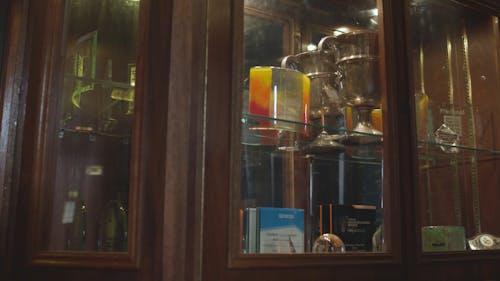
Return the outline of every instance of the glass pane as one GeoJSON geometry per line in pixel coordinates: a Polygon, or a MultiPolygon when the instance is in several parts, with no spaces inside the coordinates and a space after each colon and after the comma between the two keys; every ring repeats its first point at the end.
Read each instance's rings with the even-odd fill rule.
{"type": "Polygon", "coordinates": [[[129,175],[131,130],[134,116],[136,37],[139,2],[131,0],[68,0],[66,4],[63,43],[64,65],[58,74],[62,81],[58,93],[57,113],[59,127],[56,133],[58,137],[54,150],[55,154],[54,191],[52,201],[52,218],[48,246],[48,250],[93,251],[127,251],[129,175]]]}
{"type": "Polygon", "coordinates": [[[465,8],[452,1],[411,1],[411,45],[418,144],[418,182],[420,198],[420,218],[423,252],[500,249],[500,231],[498,206],[500,195],[500,138],[498,127],[500,120],[500,96],[498,92],[500,84],[498,18],[465,8]]]}
{"type": "Polygon", "coordinates": [[[246,0],[244,8],[244,28],[243,93],[241,149],[241,181],[233,202],[234,232],[239,233],[237,243],[242,254],[380,252],[389,251],[388,241],[384,240],[383,222],[386,217],[383,201],[383,155],[381,98],[382,94],[380,68],[378,10],[376,0],[344,1],[319,0],[315,1],[246,0]]]}

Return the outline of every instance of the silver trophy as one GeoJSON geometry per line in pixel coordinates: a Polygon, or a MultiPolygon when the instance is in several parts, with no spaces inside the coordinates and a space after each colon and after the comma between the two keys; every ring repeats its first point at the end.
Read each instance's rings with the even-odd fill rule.
{"type": "Polygon", "coordinates": [[[348,134],[348,141],[355,143],[376,143],[382,141],[382,133],[373,127],[371,120],[371,112],[380,105],[381,100],[380,81],[380,75],[378,51],[378,37],[376,32],[367,30],[359,30],[347,33],[336,36],[329,36],[322,39],[319,45],[322,50],[333,50],[336,61],[336,65],[338,73],[337,84],[338,93],[344,103],[352,107],[354,117],[357,122],[353,130],[355,133],[348,134]]]}
{"type": "Polygon", "coordinates": [[[311,120],[320,119],[322,129],[318,136],[305,148],[308,152],[313,153],[340,151],[344,149],[343,145],[337,142],[344,135],[331,135],[327,133],[326,127],[333,128],[338,127],[335,123],[335,116],[339,114],[342,101],[337,93],[336,86],[338,74],[333,51],[325,50],[320,48],[316,51],[311,51],[285,57],[282,61],[282,67],[295,69],[300,71],[310,78],[310,110],[309,114],[311,120]]]}

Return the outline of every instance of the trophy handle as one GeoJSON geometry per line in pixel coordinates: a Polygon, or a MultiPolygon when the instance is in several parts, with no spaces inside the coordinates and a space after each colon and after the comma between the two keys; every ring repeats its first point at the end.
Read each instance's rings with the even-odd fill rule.
{"type": "Polygon", "coordinates": [[[299,63],[294,55],[291,55],[284,57],[281,62],[281,67],[286,68],[294,69],[295,70],[299,70],[299,63]]]}
{"type": "Polygon", "coordinates": [[[335,36],[326,36],[321,39],[318,45],[318,49],[319,51],[332,52],[336,50],[337,38],[336,40],[335,36]]]}

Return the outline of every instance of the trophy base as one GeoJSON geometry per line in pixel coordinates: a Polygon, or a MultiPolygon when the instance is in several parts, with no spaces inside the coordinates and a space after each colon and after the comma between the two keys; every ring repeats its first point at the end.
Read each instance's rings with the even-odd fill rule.
{"type": "Polygon", "coordinates": [[[345,150],[345,146],[337,141],[341,139],[345,136],[337,135],[328,135],[324,130],[309,144],[304,148],[305,152],[311,154],[320,153],[324,153],[341,152],[345,150]]]}
{"type": "Polygon", "coordinates": [[[382,132],[374,128],[371,124],[367,123],[359,123],[354,129],[355,133],[352,133],[347,136],[346,142],[350,144],[375,144],[382,143],[383,138],[382,136],[382,132]]]}

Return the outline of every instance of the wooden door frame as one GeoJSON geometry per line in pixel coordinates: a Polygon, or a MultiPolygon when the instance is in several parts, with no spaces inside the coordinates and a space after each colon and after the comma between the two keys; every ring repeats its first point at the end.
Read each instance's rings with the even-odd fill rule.
{"type": "Polygon", "coordinates": [[[2,111],[0,113],[1,124],[0,128],[0,185],[3,189],[2,196],[3,200],[0,204],[0,212],[3,217],[0,221],[5,229],[4,236],[0,238],[1,248],[0,263],[0,271],[10,278],[12,274],[13,264],[13,257],[15,253],[14,240],[16,223],[18,218],[16,212],[20,175],[20,169],[18,153],[20,147],[19,143],[22,139],[23,115],[22,101],[25,97],[26,84],[24,80],[26,62],[25,54],[27,22],[28,4],[26,0],[11,0],[3,2],[3,6],[7,8],[5,21],[6,25],[5,32],[0,86],[2,111]]]}
{"type": "MultiPolygon", "coordinates": [[[[9,44],[6,49],[4,66],[3,111],[2,122],[13,126],[2,127],[2,139],[14,147],[0,155],[0,159],[13,167],[2,171],[1,186],[12,181],[9,205],[9,247],[0,271],[9,280],[29,280],[34,278],[48,280],[107,280],[111,279],[168,281],[172,280],[198,280],[200,275],[201,245],[202,179],[203,161],[203,116],[205,68],[205,43],[206,19],[204,2],[178,0],[168,1],[142,0],[138,37],[137,76],[136,92],[144,95],[136,103],[138,117],[135,125],[141,132],[134,136],[133,168],[132,184],[137,185],[138,211],[133,219],[137,221],[136,236],[138,243],[134,261],[123,269],[123,263],[115,264],[113,258],[104,258],[103,263],[91,262],[89,257],[31,253],[31,245],[39,233],[27,233],[34,214],[30,212],[39,201],[35,193],[40,181],[33,177],[39,169],[31,161],[31,154],[42,148],[36,140],[38,97],[38,88],[43,90],[47,68],[43,61],[50,62],[50,51],[53,47],[53,43],[43,46],[31,44],[45,42],[43,27],[53,22],[49,10],[46,15],[40,14],[41,2],[29,0],[12,0],[9,22],[9,44]],[[12,112],[6,111],[6,107],[13,108],[12,112]]],[[[55,0],[47,3],[55,5],[63,1],[55,0]]]]}
{"type": "MultiPolygon", "coordinates": [[[[390,47],[382,51],[387,64],[387,74],[392,77],[387,79],[387,93],[388,100],[383,102],[392,110],[384,118],[384,128],[390,128],[392,153],[384,155],[393,170],[388,175],[392,190],[389,199],[394,212],[390,212],[392,226],[390,233],[393,238],[393,253],[385,255],[352,255],[324,257],[309,257],[305,255],[281,256],[268,255],[260,257],[249,256],[240,259],[229,253],[231,237],[229,226],[231,222],[228,203],[231,198],[230,194],[238,180],[232,172],[232,168],[240,156],[230,148],[240,140],[238,120],[241,114],[232,108],[238,108],[241,103],[236,96],[240,93],[238,59],[241,55],[238,47],[241,42],[243,1],[210,0],[208,7],[208,27],[207,58],[207,98],[205,176],[204,216],[203,277],[208,280],[253,280],[257,279],[276,280],[284,278],[288,280],[308,280],[307,276],[314,270],[314,279],[346,278],[350,276],[357,276],[361,279],[372,275],[402,276],[404,269],[401,263],[406,261],[406,248],[402,245],[404,241],[402,219],[407,217],[405,212],[410,206],[402,205],[403,199],[407,199],[411,184],[409,177],[399,176],[410,174],[402,163],[410,161],[410,150],[401,140],[400,136],[409,133],[409,115],[407,111],[408,105],[400,106],[408,101],[404,94],[406,77],[404,55],[406,49],[395,50],[390,47]]],[[[384,39],[387,46],[394,46],[394,42],[404,41],[404,26],[399,25],[403,20],[402,13],[404,6],[400,1],[389,1],[380,2],[384,9],[384,39]]]]}

